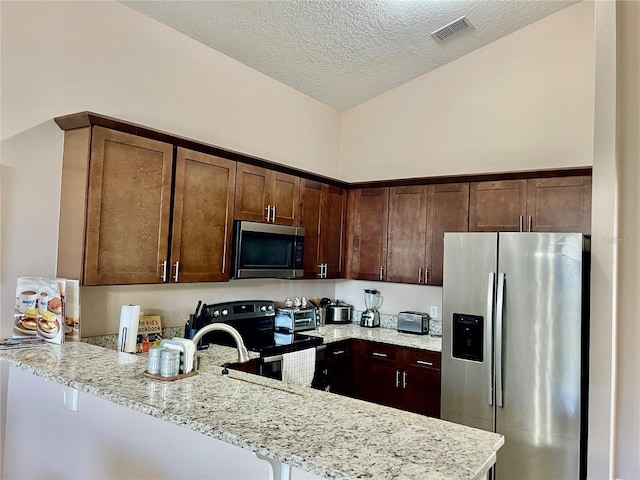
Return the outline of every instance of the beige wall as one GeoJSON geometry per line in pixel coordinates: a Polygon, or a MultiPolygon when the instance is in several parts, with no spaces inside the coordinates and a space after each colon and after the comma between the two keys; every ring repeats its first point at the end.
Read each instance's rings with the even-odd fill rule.
{"type": "MultiPolygon", "coordinates": [[[[2,104],[2,228],[1,273],[2,303],[0,335],[10,335],[15,278],[22,275],[54,275],[55,267],[63,134],[51,119],[56,116],[87,110],[109,115],[329,176],[338,177],[340,113],[308,97],[182,35],[117,2],[2,2],[2,63],[1,82],[2,104]]],[[[193,292],[169,287],[164,289],[159,301],[150,293],[149,301],[168,311],[174,304],[189,305],[205,294],[200,288],[193,292]]],[[[97,310],[93,306],[122,300],[106,288],[101,295],[91,294],[92,303],[82,304],[91,333],[107,333],[93,328],[97,310]]],[[[265,287],[264,297],[279,297],[286,289],[265,287]]],[[[207,290],[208,298],[217,298],[216,285],[212,283],[207,290]]],[[[136,301],[130,294],[126,301],[136,301]]]]}
{"type": "Polygon", "coordinates": [[[640,345],[640,322],[638,315],[640,304],[638,289],[640,282],[640,182],[640,3],[633,1],[618,2],[617,23],[618,35],[617,92],[618,157],[620,165],[618,263],[618,303],[619,311],[617,337],[617,361],[616,432],[615,477],[622,479],[640,479],[640,355],[638,349],[640,345]]]}
{"type": "Polygon", "coordinates": [[[549,168],[591,165],[593,142],[593,5],[587,1],[565,9],[344,113],[343,122],[341,177],[348,181],[549,168]]]}

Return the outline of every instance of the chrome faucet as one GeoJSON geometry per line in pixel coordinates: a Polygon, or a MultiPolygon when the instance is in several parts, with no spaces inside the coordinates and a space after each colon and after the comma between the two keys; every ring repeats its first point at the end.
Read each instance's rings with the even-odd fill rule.
{"type": "MultiPolygon", "coordinates": [[[[204,335],[212,331],[223,331],[229,333],[234,340],[238,351],[238,363],[245,363],[250,360],[248,352],[241,336],[237,330],[229,325],[224,323],[212,323],[202,328],[196,332],[192,340],[196,346],[196,355],[197,353],[197,345],[204,335]]],[[[194,366],[195,364],[195,357],[194,359],[194,366]]]]}

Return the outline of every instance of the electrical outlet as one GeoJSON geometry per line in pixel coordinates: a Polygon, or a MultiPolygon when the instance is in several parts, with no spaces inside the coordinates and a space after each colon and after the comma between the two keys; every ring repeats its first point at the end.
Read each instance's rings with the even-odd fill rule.
{"type": "Polygon", "coordinates": [[[436,319],[437,319],[438,315],[438,310],[437,306],[431,306],[430,309],[430,317],[436,319]]]}

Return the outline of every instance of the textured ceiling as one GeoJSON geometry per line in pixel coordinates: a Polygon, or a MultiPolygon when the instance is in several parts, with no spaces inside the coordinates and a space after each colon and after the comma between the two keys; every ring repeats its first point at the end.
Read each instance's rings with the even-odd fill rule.
{"type": "Polygon", "coordinates": [[[362,0],[212,1],[132,1],[121,2],[242,63],[298,90],[338,110],[343,111],[370,99],[577,2],[554,0],[527,1],[523,0],[362,0]],[[465,15],[473,26],[439,43],[431,37],[431,32],[465,15]]]}

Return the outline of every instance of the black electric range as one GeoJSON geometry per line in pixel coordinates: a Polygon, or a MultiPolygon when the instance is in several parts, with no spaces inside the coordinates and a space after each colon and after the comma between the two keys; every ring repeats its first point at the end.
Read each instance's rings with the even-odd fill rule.
{"type": "MultiPolygon", "coordinates": [[[[212,323],[226,323],[238,330],[248,350],[259,353],[261,357],[268,357],[318,346],[323,343],[322,338],[310,335],[276,330],[274,323],[275,315],[275,307],[273,301],[261,300],[218,303],[211,305],[204,305],[197,316],[191,318],[185,329],[185,338],[193,338],[197,330],[212,323]]],[[[198,345],[198,349],[207,348],[210,343],[225,345],[235,347],[235,344],[231,336],[224,332],[215,331],[206,334],[198,345]]]]}

